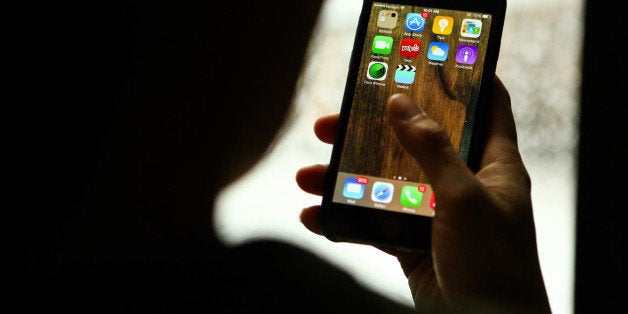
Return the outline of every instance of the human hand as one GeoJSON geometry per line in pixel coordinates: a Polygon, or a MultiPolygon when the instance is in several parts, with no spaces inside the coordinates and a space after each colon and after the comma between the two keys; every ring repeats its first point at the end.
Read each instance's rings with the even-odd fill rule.
{"type": "MultiPolygon", "coordinates": [[[[531,189],[529,176],[518,151],[516,130],[508,92],[497,77],[494,82],[490,106],[489,126],[486,143],[478,173],[474,174],[459,157],[457,150],[453,147],[445,131],[433,120],[427,116],[409,96],[401,94],[391,96],[388,102],[388,116],[401,143],[415,158],[427,174],[438,201],[438,209],[432,223],[432,254],[385,251],[396,256],[407,278],[417,310],[440,313],[551,313],[539,263],[530,193],[531,189]]],[[[327,165],[315,165],[299,169],[296,176],[297,183],[305,192],[320,195],[327,165]]],[[[339,115],[335,114],[317,119],[314,128],[316,136],[325,143],[332,143],[339,115]]],[[[313,206],[302,210],[301,221],[312,232],[321,234],[316,220],[320,206],[313,206]]]]}

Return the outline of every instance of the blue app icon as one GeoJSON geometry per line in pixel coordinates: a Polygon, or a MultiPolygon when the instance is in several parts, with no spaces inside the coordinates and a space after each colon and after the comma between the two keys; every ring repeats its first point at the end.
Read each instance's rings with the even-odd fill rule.
{"type": "Polygon", "coordinates": [[[415,76],[416,72],[416,67],[408,65],[398,65],[395,73],[395,77],[394,78],[395,82],[403,84],[412,84],[414,81],[415,76]]]}
{"type": "Polygon", "coordinates": [[[425,23],[425,18],[422,17],[420,13],[407,13],[404,25],[404,29],[411,32],[420,32],[424,29],[425,23]]]}
{"type": "Polygon", "coordinates": [[[428,59],[438,61],[445,61],[447,58],[449,47],[450,46],[446,43],[442,42],[431,42],[428,48],[428,52],[427,55],[428,59]]]}
{"type": "Polygon", "coordinates": [[[372,194],[371,195],[371,199],[376,202],[386,203],[390,203],[392,199],[394,190],[394,186],[390,183],[382,182],[375,182],[373,186],[372,194]]]}
{"type": "Polygon", "coordinates": [[[345,181],[343,191],[343,196],[348,197],[346,198],[360,199],[363,197],[365,188],[365,184],[358,183],[356,178],[347,178],[345,181]]]}

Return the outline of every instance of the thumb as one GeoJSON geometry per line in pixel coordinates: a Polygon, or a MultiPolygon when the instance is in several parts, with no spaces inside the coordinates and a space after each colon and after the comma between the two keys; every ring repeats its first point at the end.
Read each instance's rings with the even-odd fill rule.
{"type": "Polygon", "coordinates": [[[428,116],[410,96],[403,94],[395,94],[388,99],[388,114],[394,130],[399,140],[406,150],[416,159],[427,176],[437,197],[438,205],[446,205],[441,202],[463,198],[468,193],[472,193],[469,188],[479,187],[475,176],[460,157],[457,149],[453,146],[447,133],[439,124],[428,116]]]}

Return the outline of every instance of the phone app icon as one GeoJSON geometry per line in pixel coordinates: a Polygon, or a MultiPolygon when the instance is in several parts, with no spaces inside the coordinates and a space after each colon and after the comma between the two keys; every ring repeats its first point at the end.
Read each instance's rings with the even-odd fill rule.
{"type": "Polygon", "coordinates": [[[427,55],[428,59],[436,61],[445,61],[447,58],[448,53],[449,49],[449,45],[447,43],[443,42],[431,42],[428,48],[428,50],[427,55]]]}
{"type": "Polygon", "coordinates": [[[393,42],[393,38],[389,36],[376,35],[374,38],[372,46],[372,51],[373,53],[382,54],[390,54],[392,50],[393,42]]]}
{"type": "Polygon", "coordinates": [[[435,199],[435,195],[433,192],[430,197],[429,207],[433,210],[435,210],[436,204],[435,199]]]}
{"type": "Polygon", "coordinates": [[[380,81],[385,79],[387,74],[388,65],[386,63],[374,61],[370,62],[368,67],[367,74],[367,78],[370,79],[374,80],[378,80],[380,81]]]}
{"type": "Polygon", "coordinates": [[[432,31],[436,34],[446,35],[451,34],[453,28],[454,20],[452,17],[448,16],[435,16],[433,24],[432,31]]]}
{"type": "Polygon", "coordinates": [[[460,35],[464,37],[477,38],[480,36],[482,27],[482,22],[481,20],[473,19],[464,19],[461,26],[460,35]]]}
{"type": "Polygon", "coordinates": [[[381,28],[386,28],[391,29],[397,26],[398,14],[396,11],[388,10],[381,10],[379,13],[378,17],[377,26],[381,28]]]}
{"type": "Polygon", "coordinates": [[[421,44],[420,40],[406,38],[401,40],[400,45],[399,52],[402,57],[411,58],[415,58],[418,56],[420,49],[420,44],[421,44]]]}
{"type": "Polygon", "coordinates": [[[416,72],[416,68],[415,66],[405,65],[398,65],[396,69],[395,76],[394,78],[395,82],[403,84],[412,84],[414,81],[415,76],[416,72]]]}
{"type": "Polygon", "coordinates": [[[456,62],[462,64],[474,64],[476,61],[478,52],[478,48],[475,46],[464,45],[460,45],[457,49],[456,56],[456,62]]]}
{"type": "Polygon", "coordinates": [[[385,203],[389,203],[391,202],[394,190],[394,186],[390,183],[382,182],[374,182],[373,189],[371,195],[371,199],[376,202],[385,203]]]}
{"type": "Polygon", "coordinates": [[[419,32],[423,31],[426,22],[424,17],[423,17],[421,13],[407,13],[404,25],[404,29],[411,32],[419,32]]]}
{"type": "Polygon", "coordinates": [[[423,194],[424,193],[420,192],[417,186],[403,186],[401,193],[400,199],[400,203],[404,206],[409,207],[418,207],[421,205],[423,194]]]}
{"type": "Polygon", "coordinates": [[[365,184],[358,182],[357,178],[347,178],[344,183],[343,192],[343,196],[354,199],[361,199],[364,195],[365,188],[365,184]]]}

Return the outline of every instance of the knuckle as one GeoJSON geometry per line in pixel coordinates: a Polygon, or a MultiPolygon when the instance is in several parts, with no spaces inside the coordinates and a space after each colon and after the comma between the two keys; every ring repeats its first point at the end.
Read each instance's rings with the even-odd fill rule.
{"type": "Polygon", "coordinates": [[[445,145],[449,145],[450,142],[449,137],[443,128],[437,123],[431,119],[423,119],[415,125],[414,131],[419,141],[423,142],[426,145],[436,145],[440,146],[445,145]]]}

